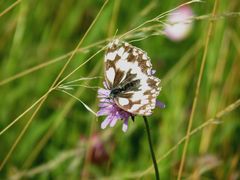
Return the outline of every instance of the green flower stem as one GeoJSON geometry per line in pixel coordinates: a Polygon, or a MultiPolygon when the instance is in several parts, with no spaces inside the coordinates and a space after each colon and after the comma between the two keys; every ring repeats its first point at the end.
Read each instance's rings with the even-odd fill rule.
{"type": "Polygon", "coordinates": [[[156,180],[160,180],[160,178],[157,164],[154,152],[151,138],[149,125],[147,120],[146,116],[143,116],[143,117],[145,124],[147,132],[149,147],[150,147],[151,155],[155,171],[156,180]]]}

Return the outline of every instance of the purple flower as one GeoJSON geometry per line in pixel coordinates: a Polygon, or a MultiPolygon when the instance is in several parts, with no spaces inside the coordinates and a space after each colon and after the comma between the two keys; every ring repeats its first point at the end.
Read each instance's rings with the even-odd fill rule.
{"type": "Polygon", "coordinates": [[[100,109],[97,113],[97,116],[107,116],[105,120],[101,123],[101,128],[104,129],[109,125],[112,127],[115,125],[118,120],[122,120],[123,122],[122,130],[125,132],[127,131],[128,127],[128,123],[129,117],[134,116],[134,115],[130,113],[125,111],[117,106],[113,100],[109,98],[110,90],[104,89],[99,89],[98,92],[98,96],[100,99],[100,103],[99,105],[100,109]]]}
{"type": "MultiPolygon", "coordinates": [[[[99,105],[100,109],[97,113],[97,116],[107,116],[103,122],[101,124],[101,128],[104,129],[109,125],[111,127],[115,126],[115,125],[119,120],[123,121],[123,124],[122,129],[125,133],[127,131],[128,127],[129,116],[130,117],[136,116],[122,109],[115,103],[113,99],[109,98],[110,92],[110,90],[104,89],[102,88],[98,90],[98,97],[100,100],[100,101],[99,105]]],[[[161,107],[159,108],[164,108],[165,106],[164,104],[158,101],[156,102],[156,106],[161,107]]],[[[105,81],[104,83],[104,87],[107,88],[106,85],[105,81]]]]}
{"type": "Polygon", "coordinates": [[[98,165],[102,165],[107,163],[109,159],[108,145],[112,146],[113,144],[114,146],[113,141],[109,142],[108,142],[97,133],[93,133],[90,137],[82,136],[80,139],[82,144],[89,144],[88,148],[89,154],[89,161],[94,164],[98,165]]]}

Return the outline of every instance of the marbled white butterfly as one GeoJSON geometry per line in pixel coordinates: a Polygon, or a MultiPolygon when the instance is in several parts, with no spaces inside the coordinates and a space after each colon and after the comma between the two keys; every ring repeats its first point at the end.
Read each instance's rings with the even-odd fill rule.
{"type": "Polygon", "coordinates": [[[150,59],[144,51],[125,42],[116,39],[108,44],[108,47],[105,56],[104,60],[105,66],[105,77],[106,85],[110,92],[109,98],[113,99],[116,104],[122,109],[126,111],[135,115],[142,115],[147,116],[152,114],[152,110],[156,107],[156,99],[159,94],[160,90],[159,84],[161,80],[154,76],[153,75],[152,65],[150,59]]]}

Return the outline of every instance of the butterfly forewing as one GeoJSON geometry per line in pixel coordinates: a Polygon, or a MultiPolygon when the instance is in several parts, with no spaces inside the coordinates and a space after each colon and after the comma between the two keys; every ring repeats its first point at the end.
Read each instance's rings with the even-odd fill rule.
{"type": "Polygon", "coordinates": [[[111,90],[116,89],[121,89],[121,93],[118,93],[114,98],[115,103],[121,108],[133,114],[146,115],[150,115],[155,107],[156,101],[156,97],[158,96],[160,89],[158,86],[160,82],[160,80],[152,75],[152,65],[150,59],[147,55],[147,53],[138,48],[131,45],[125,42],[122,42],[118,40],[114,40],[113,42],[109,43],[108,48],[105,55],[105,79],[107,83],[107,87],[111,90]]]}

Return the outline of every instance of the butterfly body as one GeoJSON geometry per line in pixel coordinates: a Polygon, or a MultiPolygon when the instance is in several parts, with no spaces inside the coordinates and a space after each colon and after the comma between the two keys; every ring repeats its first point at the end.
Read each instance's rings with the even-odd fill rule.
{"type": "Polygon", "coordinates": [[[156,77],[152,75],[152,67],[150,59],[144,51],[127,43],[118,40],[114,40],[113,42],[109,43],[108,48],[105,55],[105,78],[107,87],[110,91],[109,98],[113,99],[116,104],[122,109],[135,115],[145,115],[143,116],[151,115],[152,111],[155,107],[156,103],[156,98],[161,90],[158,86],[161,80],[156,77]]]}
{"type": "Polygon", "coordinates": [[[130,82],[125,83],[127,84],[119,85],[119,86],[112,89],[111,88],[110,94],[110,98],[114,99],[114,98],[118,97],[121,93],[125,93],[131,91],[138,91],[139,83],[140,85],[140,80],[138,79],[139,80],[134,80],[130,82]]]}

